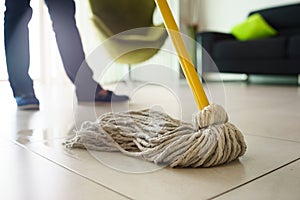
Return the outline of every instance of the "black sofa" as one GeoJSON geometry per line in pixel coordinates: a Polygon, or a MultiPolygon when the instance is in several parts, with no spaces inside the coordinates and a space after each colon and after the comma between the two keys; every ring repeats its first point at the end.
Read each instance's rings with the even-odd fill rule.
{"type": "MultiPolygon", "coordinates": [[[[249,16],[255,13],[260,13],[269,25],[271,25],[278,32],[276,36],[264,39],[251,40],[247,41],[239,41],[232,35],[227,33],[213,32],[203,32],[197,33],[197,40],[207,52],[212,59],[208,58],[206,53],[202,53],[202,60],[199,57],[197,65],[202,67],[202,73],[215,72],[255,74],[284,75],[296,75],[300,74],[300,3],[294,4],[276,7],[254,11],[249,14],[249,16]]],[[[201,47],[197,47],[198,52],[201,47]]]]}

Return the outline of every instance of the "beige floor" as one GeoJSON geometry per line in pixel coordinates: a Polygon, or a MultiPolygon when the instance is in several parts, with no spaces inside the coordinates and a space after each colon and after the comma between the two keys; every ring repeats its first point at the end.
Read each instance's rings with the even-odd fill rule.
{"type": "Polygon", "coordinates": [[[210,83],[207,87],[207,92],[211,101],[216,102],[224,106],[230,117],[231,122],[240,128],[244,134],[248,145],[247,153],[240,159],[226,165],[210,168],[186,169],[174,169],[166,167],[160,167],[116,153],[95,152],[77,149],[65,149],[61,143],[74,134],[72,130],[86,120],[93,120],[103,112],[131,109],[141,109],[147,107],[163,110],[173,116],[185,121],[191,121],[192,114],[197,110],[188,87],[183,83],[179,84],[176,88],[151,85],[144,85],[133,90],[127,89],[131,97],[130,104],[96,105],[77,105],[73,100],[73,88],[69,85],[62,86],[54,85],[36,85],[36,92],[41,102],[41,111],[18,111],[8,84],[0,81],[0,128],[1,132],[0,148],[1,152],[0,161],[0,198],[7,200],[41,200],[124,199],[256,199],[300,199],[300,87],[295,86],[261,85],[238,83],[210,83]]]}

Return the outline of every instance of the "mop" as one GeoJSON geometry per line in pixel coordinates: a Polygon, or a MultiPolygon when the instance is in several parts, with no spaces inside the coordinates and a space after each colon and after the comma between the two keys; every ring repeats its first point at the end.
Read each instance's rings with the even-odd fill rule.
{"type": "Polygon", "coordinates": [[[82,148],[90,150],[117,152],[121,152],[128,156],[137,157],[156,164],[173,167],[210,167],[230,162],[245,154],[247,147],[243,135],[237,127],[228,121],[228,116],[223,107],[214,103],[210,104],[206,96],[203,88],[192,63],[176,23],[166,0],[156,0],[156,4],[161,12],[166,27],[174,45],[185,76],[192,91],[199,110],[194,114],[192,124],[175,119],[165,113],[149,109],[112,113],[106,113],[102,115],[94,122],[87,121],[82,124],[79,130],[75,131],[76,135],[63,143],[67,148],[82,148]]]}

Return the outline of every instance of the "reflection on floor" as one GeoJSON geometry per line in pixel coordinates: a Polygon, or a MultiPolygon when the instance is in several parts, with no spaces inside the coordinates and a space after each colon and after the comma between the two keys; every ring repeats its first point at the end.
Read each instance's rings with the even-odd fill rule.
{"type": "Polygon", "coordinates": [[[266,85],[238,83],[208,83],[205,87],[210,100],[224,106],[230,117],[230,121],[240,128],[244,134],[248,145],[248,150],[245,156],[229,164],[211,168],[187,169],[173,169],[166,167],[161,167],[117,153],[96,152],[77,149],[65,149],[62,144],[64,140],[74,135],[73,130],[87,120],[94,120],[104,112],[142,109],[148,107],[164,111],[174,117],[191,123],[191,116],[197,109],[194,103],[193,97],[187,85],[183,83],[162,86],[150,84],[143,84],[136,87],[126,85],[119,88],[112,88],[120,92],[124,91],[130,95],[131,99],[130,103],[91,105],[93,104],[82,104],[78,105],[74,99],[73,89],[72,85],[36,85],[36,92],[41,104],[41,111],[18,111],[9,86],[6,82],[0,82],[0,109],[1,133],[0,147],[1,151],[0,162],[1,189],[0,194],[1,199],[28,199],[32,200],[59,199],[191,199],[300,199],[300,123],[300,87],[288,85],[266,85]]]}

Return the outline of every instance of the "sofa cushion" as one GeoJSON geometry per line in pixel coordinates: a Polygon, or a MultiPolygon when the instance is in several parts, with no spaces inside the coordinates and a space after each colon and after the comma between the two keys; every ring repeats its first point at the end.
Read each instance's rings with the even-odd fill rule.
{"type": "Polygon", "coordinates": [[[293,36],[288,39],[288,48],[287,53],[289,58],[293,58],[300,59],[300,35],[295,35],[297,36],[293,36]]]}
{"type": "Polygon", "coordinates": [[[255,13],[260,13],[267,22],[274,28],[278,31],[281,29],[288,29],[298,27],[300,26],[300,3],[295,3],[297,4],[292,4],[288,5],[273,7],[255,11],[250,13],[249,15],[253,15],[255,13]]]}
{"type": "Polygon", "coordinates": [[[259,13],[257,13],[248,17],[245,21],[234,26],[231,30],[232,35],[234,35],[237,39],[242,41],[256,39],[260,39],[265,38],[276,35],[277,31],[268,24],[259,13]]]}
{"type": "Polygon", "coordinates": [[[290,29],[282,29],[278,31],[278,35],[281,36],[287,36],[300,35],[300,25],[299,27],[290,29]]]}
{"type": "Polygon", "coordinates": [[[223,41],[219,42],[214,45],[212,54],[213,58],[222,60],[231,59],[249,59],[279,58],[285,57],[286,53],[286,37],[277,37],[265,39],[245,41],[242,42],[237,40],[231,40],[223,41]]]}

